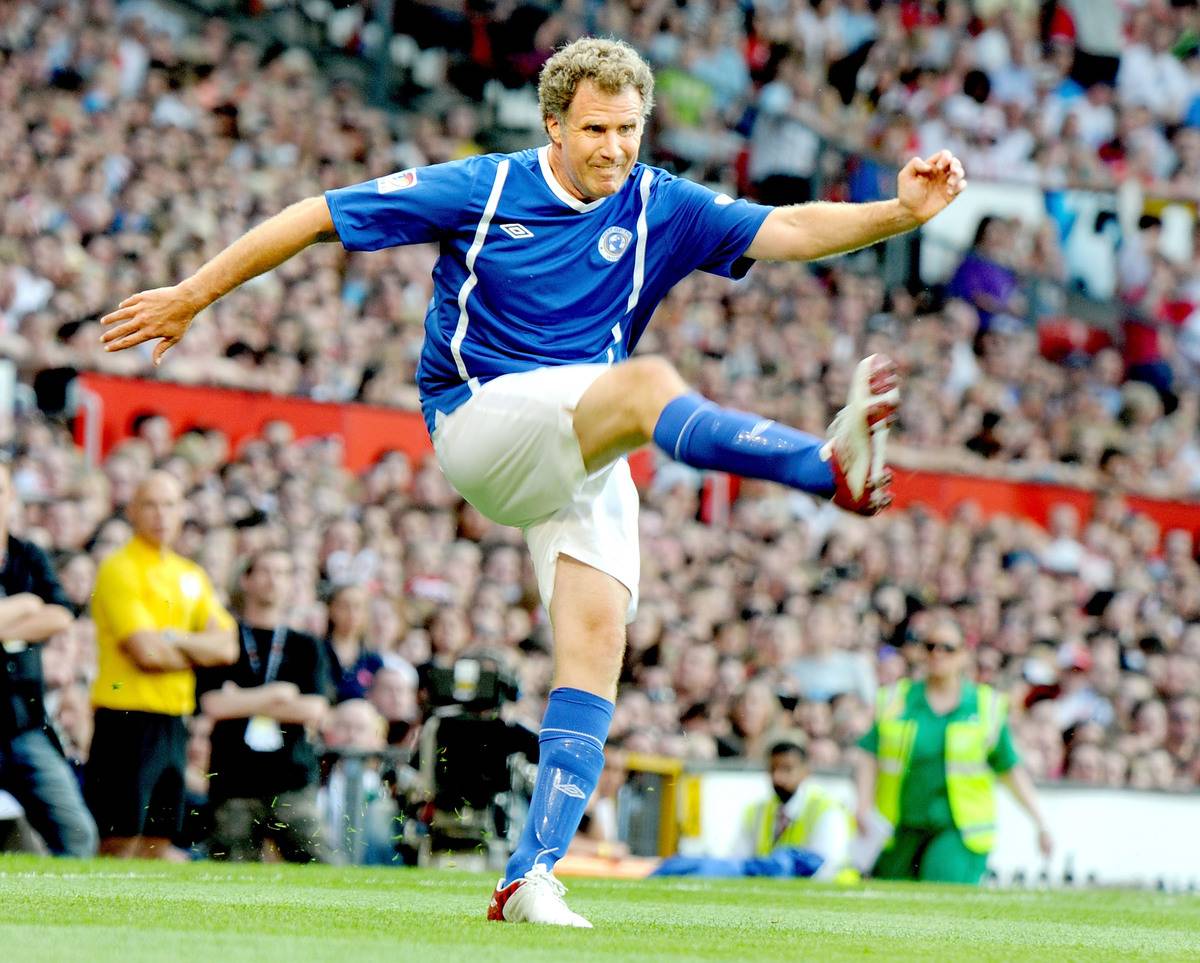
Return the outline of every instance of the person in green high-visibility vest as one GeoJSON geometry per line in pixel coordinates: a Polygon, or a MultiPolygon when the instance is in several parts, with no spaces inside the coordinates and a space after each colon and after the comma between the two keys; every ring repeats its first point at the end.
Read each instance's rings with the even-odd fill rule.
{"type": "Polygon", "coordinates": [[[856,770],[859,828],[877,826],[879,815],[891,826],[891,835],[877,858],[873,874],[876,878],[978,884],[983,877],[995,839],[995,778],[1005,783],[1034,822],[1042,855],[1049,857],[1053,842],[1040,812],[1032,781],[1020,763],[1007,725],[1007,699],[990,687],[966,679],[968,657],[959,627],[949,618],[932,623],[925,633],[926,671],[923,681],[902,680],[878,694],[874,726],[858,742],[862,749],[856,770]]]}

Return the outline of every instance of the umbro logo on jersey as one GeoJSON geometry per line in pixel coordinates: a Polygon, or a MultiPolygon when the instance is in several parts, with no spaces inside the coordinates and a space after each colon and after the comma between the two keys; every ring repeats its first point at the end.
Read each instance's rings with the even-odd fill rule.
{"type": "Polygon", "coordinates": [[[417,182],[417,172],[414,168],[382,176],[376,180],[377,190],[380,194],[389,193],[413,187],[417,182]]]}
{"type": "Polygon", "coordinates": [[[628,230],[622,227],[613,226],[606,229],[600,237],[598,243],[599,252],[604,259],[610,262],[618,261],[628,246],[633,234],[628,230]]]}
{"type": "Polygon", "coordinates": [[[500,229],[514,239],[524,239],[534,236],[532,231],[527,228],[523,225],[518,223],[508,223],[499,225],[500,229]]]}

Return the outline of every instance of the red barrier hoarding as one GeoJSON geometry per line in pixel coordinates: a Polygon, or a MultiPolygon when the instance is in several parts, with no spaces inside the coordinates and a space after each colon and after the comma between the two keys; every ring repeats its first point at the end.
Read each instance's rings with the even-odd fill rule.
{"type": "MultiPolygon", "coordinates": [[[[247,391],[181,385],[92,374],[80,375],[81,385],[100,399],[100,455],[131,434],[133,422],[140,414],[153,413],[165,416],[177,434],[195,427],[217,428],[226,433],[235,452],[242,442],[258,436],[266,423],[280,419],[291,424],[298,438],[335,435],[344,439],[347,468],[360,472],[388,450],[401,450],[419,464],[433,449],[420,414],[355,404],[335,404],[247,391]]],[[[1089,492],[1064,486],[925,471],[896,470],[895,502],[900,508],[921,505],[940,515],[950,514],[965,502],[974,502],[985,516],[1003,515],[1028,518],[1044,526],[1054,504],[1072,503],[1084,519],[1090,515],[1094,495],[1089,492]]],[[[1164,531],[1180,527],[1200,537],[1200,504],[1165,501],[1129,496],[1130,507],[1153,518],[1164,531]]],[[[642,486],[654,476],[654,457],[647,448],[631,456],[634,478],[642,486]]],[[[77,431],[82,444],[84,428],[81,418],[77,431]]]]}
{"type": "MultiPolygon", "coordinates": [[[[265,424],[277,420],[289,422],[298,438],[337,436],[343,439],[347,467],[355,472],[365,469],[387,450],[402,450],[417,464],[433,451],[421,414],[356,404],[334,404],[287,396],[239,390],[182,385],[85,373],[80,376],[81,386],[101,399],[101,456],[105,456],[117,442],[131,435],[134,422],[140,415],[151,413],[165,416],[177,434],[196,428],[217,428],[226,434],[234,451],[245,441],[259,436],[265,424]]],[[[81,418],[77,426],[77,440],[82,444],[85,427],[81,418]]]]}

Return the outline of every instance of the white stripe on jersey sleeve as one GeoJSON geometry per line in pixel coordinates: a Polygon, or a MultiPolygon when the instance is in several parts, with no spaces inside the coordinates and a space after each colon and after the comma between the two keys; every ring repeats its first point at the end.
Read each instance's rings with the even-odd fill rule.
{"type": "Polygon", "coordinates": [[[450,344],[451,352],[461,378],[468,383],[473,394],[478,390],[479,382],[469,376],[461,353],[461,349],[469,323],[467,304],[470,295],[477,283],[474,264],[483,245],[491,222],[495,214],[511,162],[507,158],[498,164],[494,182],[476,231],[473,242],[468,251],[465,262],[468,272],[468,276],[459,291],[458,300],[460,311],[458,323],[450,344]]]}
{"type": "Polygon", "coordinates": [[[633,274],[633,286],[627,304],[627,313],[632,312],[637,305],[644,280],[645,256],[647,237],[647,209],[650,189],[654,174],[650,169],[645,169],[640,180],[639,191],[641,202],[641,209],[637,220],[636,229],[637,236],[633,274]]]}

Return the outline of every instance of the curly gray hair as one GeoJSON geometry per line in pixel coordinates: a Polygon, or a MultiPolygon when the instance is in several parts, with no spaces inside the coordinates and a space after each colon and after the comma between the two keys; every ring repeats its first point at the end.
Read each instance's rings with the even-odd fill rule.
{"type": "Polygon", "coordinates": [[[545,64],[539,77],[538,96],[544,124],[549,117],[563,118],[581,81],[589,80],[601,91],[607,94],[618,94],[627,87],[634,87],[643,99],[643,118],[648,117],[653,107],[654,78],[650,67],[632,47],[619,40],[595,38],[581,38],[561,48],[545,64]]]}

